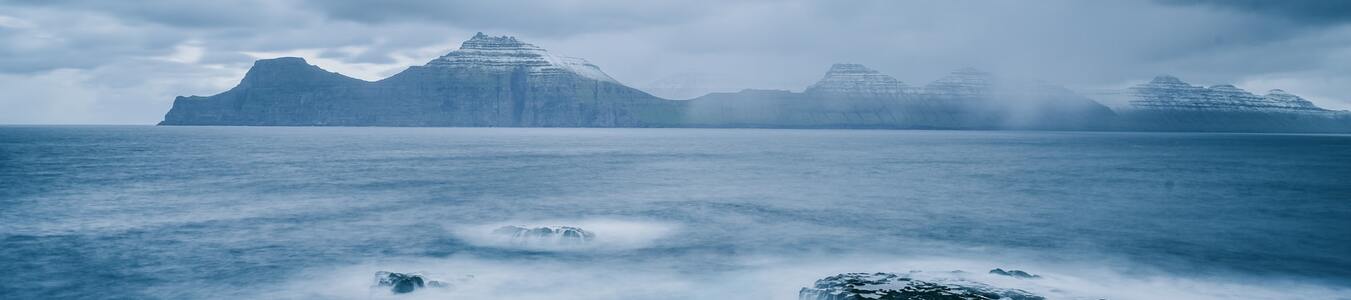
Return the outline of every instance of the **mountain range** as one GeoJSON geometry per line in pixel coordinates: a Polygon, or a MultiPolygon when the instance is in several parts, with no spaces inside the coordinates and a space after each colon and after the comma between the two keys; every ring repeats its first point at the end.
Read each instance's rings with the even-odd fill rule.
{"type": "Polygon", "coordinates": [[[372,83],[324,70],[296,57],[258,60],[236,87],[213,96],[178,97],[160,125],[350,126],[569,127],[707,127],[995,129],[1350,132],[1351,112],[1325,110],[1295,95],[1277,89],[1259,96],[1228,85],[1196,87],[1168,75],[1128,89],[1129,107],[1115,111],[1069,89],[1042,82],[1006,78],[966,67],[922,86],[913,86],[859,64],[834,64],[819,81],[798,92],[779,90],[745,90],[729,93],[713,93],[688,100],[666,100],[620,83],[584,59],[558,55],[515,38],[478,33],[456,49],[421,66],[414,66],[387,78],[372,83]]]}

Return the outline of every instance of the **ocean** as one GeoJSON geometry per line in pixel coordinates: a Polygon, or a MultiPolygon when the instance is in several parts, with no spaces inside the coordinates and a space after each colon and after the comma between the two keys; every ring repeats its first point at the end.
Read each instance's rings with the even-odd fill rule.
{"type": "Polygon", "coordinates": [[[1351,135],[867,130],[482,128],[157,127],[153,126],[3,126],[0,135],[0,299],[797,299],[799,289],[822,277],[847,272],[963,271],[980,274],[994,268],[1026,270],[1044,278],[1003,282],[1057,299],[1350,299],[1351,289],[1351,135]],[[579,227],[596,233],[593,242],[566,247],[530,246],[495,241],[489,232],[503,225],[579,227]],[[376,271],[418,272],[453,283],[451,287],[397,295],[372,284],[376,271]]]}

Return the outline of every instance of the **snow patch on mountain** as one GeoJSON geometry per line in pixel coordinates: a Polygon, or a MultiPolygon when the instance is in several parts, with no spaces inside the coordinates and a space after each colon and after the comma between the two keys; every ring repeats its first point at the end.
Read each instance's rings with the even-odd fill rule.
{"type": "Polygon", "coordinates": [[[1130,104],[1134,109],[1149,110],[1216,111],[1245,112],[1315,113],[1323,113],[1330,112],[1300,97],[1281,90],[1272,90],[1266,95],[1257,95],[1228,84],[1215,85],[1208,87],[1194,86],[1172,76],[1162,75],[1156,77],[1148,83],[1137,85],[1129,89],[1130,104]]]}
{"type": "Polygon", "coordinates": [[[899,97],[910,92],[911,88],[895,78],[859,64],[840,63],[842,64],[834,64],[821,80],[807,88],[804,92],[810,95],[818,95],[840,97],[883,98],[890,98],[899,97]]]}
{"type": "Polygon", "coordinates": [[[508,72],[523,69],[533,75],[557,75],[561,73],[569,73],[599,81],[618,82],[594,65],[581,58],[555,55],[544,49],[535,45],[522,42],[511,36],[488,36],[480,32],[470,39],[462,43],[460,49],[448,53],[427,63],[427,67],[483,69],[493,71],[508,72]]]}

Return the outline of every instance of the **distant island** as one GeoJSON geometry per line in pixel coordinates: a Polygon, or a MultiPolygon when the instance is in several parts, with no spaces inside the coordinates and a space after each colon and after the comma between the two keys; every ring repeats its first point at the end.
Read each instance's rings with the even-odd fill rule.
{"type": "Polygon", "coordinates": [[[1351,132],[1351,112],[1323,109],[1298,96],[1277,89],[1260,96],[1229,85],[1193,86],[1171,76],[1161,76],[1123,92],[1129,107],[1114,109],[1062,87],[1041,82],[1007,79],[974,69],[961,69],[919,88],[858,64],[834,64],[822,79],[800,93],[780,90],[745,90],[733,93],[714,93],[689,100],[666,100],[618,82],[584,59],[555,55],[544,49],[506,36],[495,37],[478,33],[453,52],[373,83],[324,70],[296,57],[258,60],[236,87],[214,96],[178,97],[160,125],[298,126],[555,127],[697,127],[943,129],[1098,130],[1261,132],[1351,132]]]}

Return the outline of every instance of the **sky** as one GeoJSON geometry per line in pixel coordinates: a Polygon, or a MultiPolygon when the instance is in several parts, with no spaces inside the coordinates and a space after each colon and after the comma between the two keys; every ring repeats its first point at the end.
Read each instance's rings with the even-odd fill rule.
{"type": "Polygon", "coordinates": [[[747,88],[801,90],[820,78],[833,62],[861,63],[913,85],[922,85],[958,68],[973,67],[1004,76],[1043,80],[1091,94],[1144,82],[1159,74],[1171,74],[1196,85],[1233,84],[1260,94],[1275,87],[1303,96],[1328,109],[1351,109],[1351,1],[1171,0],[1107,1],[972,1],[727,1],[705,0],[663,1],[440,1],[270,0],[198,1],[0,0],[0,124],[152,124],[161,120],[176,95],[213,95],[236,85],[255,59],[297,55],[320,67],[364,80],[377,80],[445,54],[476,33],[513,36],[561,54],[586,58],[619,81],[669,98],[747,88]]]}

